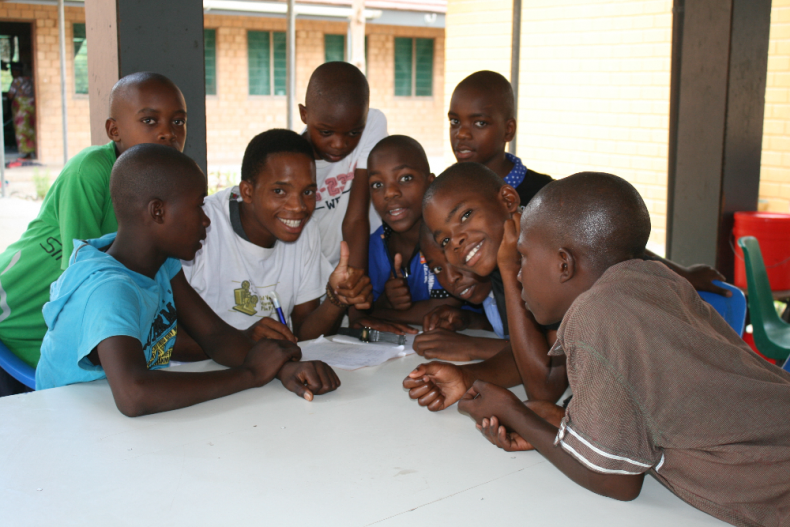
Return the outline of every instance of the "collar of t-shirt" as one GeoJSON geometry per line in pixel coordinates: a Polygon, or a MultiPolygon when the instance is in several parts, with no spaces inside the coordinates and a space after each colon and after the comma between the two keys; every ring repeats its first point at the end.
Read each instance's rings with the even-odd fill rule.
{"type": "Polygon", "coordinates": [[[240,206],[239,202],[233,199],[231,193],[231,198],[229,201],[229,217],[232,228],[235,234],[236,234],[244,240],[251,243],[242,226],[240,215],[240,206]]]}
{"type": "Polygon", "coordinates": [[[527,173],[527,169],[519,157],[509,153],[505,153],[506,159],[513,163],[515,165],[504,179],[505,183],[516,189],[523,181],[527,173]]]}

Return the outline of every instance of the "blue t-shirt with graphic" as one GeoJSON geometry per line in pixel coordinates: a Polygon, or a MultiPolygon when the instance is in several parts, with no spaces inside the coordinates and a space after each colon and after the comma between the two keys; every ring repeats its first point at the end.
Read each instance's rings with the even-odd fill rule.
{"type": "MultiPolygon", "coordinates": [[[[394,276],[393,260],[390,256],[387,244],[387,240],[393,231],[385,224],[380,227],[370,236],[369,251],[369,275],[373,289],[374,301],[384,292],[386,283],[392,272],[394,276]]],[[[408,265],[408,271],[409,275],[406,279],[413,302],[439,298],[448,298],[449,294],[442,288],[433,272],[429,268],[422,254],[418,252],[412,258],[408,265]]]]}
{"type": "Polygon", "coordinates": [[[86,241],[75,240],[69,267],[51,287],[50,302],[44,305],[43,313],[48,329],[42,344],[40,361],[36,370],[36,386],[38,390],[106,378],[101,366],[93,365],[87,357],[98,344],[107,338],[119,336],[132,337],[140,341],[148,368],[154,369],[168,366],[175,342],[177,318],[170,280],[182,269],[178,259],[167,259],[153,279],[130,270],[105,252],[117,235],[113,232],[98,239],[86,241]]]}

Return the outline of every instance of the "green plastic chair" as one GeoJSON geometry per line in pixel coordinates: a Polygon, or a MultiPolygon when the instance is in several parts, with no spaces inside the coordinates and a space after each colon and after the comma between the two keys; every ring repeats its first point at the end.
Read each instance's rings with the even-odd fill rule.
{"type": "Polygon", "coordinates": [[[738,245],[743,249],[748,288],[748,304],[753,330],[754,341],[758,350],[765,356],[778,361],[785,361],[790,354],[790,325],[781,320],[774,307],[773,298],[758,240],[754,237],[749,236],[738,239],[738,245]]]}

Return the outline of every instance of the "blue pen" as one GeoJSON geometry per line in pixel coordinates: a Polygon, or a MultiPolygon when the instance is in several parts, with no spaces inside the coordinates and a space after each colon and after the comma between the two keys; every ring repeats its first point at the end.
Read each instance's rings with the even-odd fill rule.
{"type": "Polygon", "coordinates": [[[273,303],[276,312],[277,312],[279,320],[282,324],[287,326],[287,323],[276,292],[270,292],[270,297],[273,303]]]}

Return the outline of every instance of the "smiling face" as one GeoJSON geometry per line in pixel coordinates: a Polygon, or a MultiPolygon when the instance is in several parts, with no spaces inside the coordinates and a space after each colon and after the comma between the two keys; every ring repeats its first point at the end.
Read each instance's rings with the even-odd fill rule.
{"type": "Polygon", "coordinates": [[[453,152],[458,162],[471,161],[487,165],[504,156],[505,144],[513,139],[516,127],[515,120],[506,118],[499,104],[491,94],[474,87],[459,87],[453,93],[448,114],[450,126],[450,140],[453,152]]]}
{"type": "Polygon", "coordinates": [[[429,236],[421,236],[420,249],[430,270],[435,274],[441,286],[453,296],[474,304],[481,304],[491,291],[491,281],[487,278],[482,278],[468,271],[456,268],[447,261],[443,252],[429,236]]]}
{"type": "Polygon", "coordinates": [[[203,203],[207,193],[206,179],[197,167],[194,166],[195,176],[190,178],[179,192],[178,196],[167,201],[164,205],[166,209],[164,232],[169,233],[165,247],[170,256],[188,261],[194,259],[196,253],[202,246],[202,242],[206,237],[206,231],[210,224],[210,220],[203,210],[203,203]]]}
{"type": "Polygon", "coordinates": [[[263,168],[251,181],[242,180],[239,185],[243,203],[241,209],[242,225],[251,242],[262,247],[272,248],[276,240],[292,242],[298,239],[316,207],[316,182],[315,165],[312,159],[301,153],[279,153],[269,155],[263,168]]]}
{"type": "Polygon", "coordinates": [[[111,118],[106,121],[107,136],[114,141],[120,153],[138,144],[149,143],[160,144],[174,148],[182,152],[185,144],[187,129],[187,119],[186,104],[180,90],[174,86],[154,80],[146,82],[130,87],[115,101],[111,118]]]}
{"type": "Polygon", "coordinates": [[[371,200],[375,209],[381,217],[395,232],[402,233],[408,231],[418,223],[422,216],[422,199],[427,188],[434,178],[415,153],[408,149],[393,146],[375,151],[368,161],[368,172],[371,200]]]}
{"type": "Polygon", "coordinates": [[[330,162],[337,162],[348,156],[356,147],[360,140],[366,124],[368,109],[367,105],[363,104],[353,105],[347,104],[335,106],[319,107],[299,105],[301,119],[307,128],[306,137],[313,148],[315,160],[321,159],[330,162]]]}
{"type": "Polygon", "coordinates": [[[424,210],[423,216],[437,244],[443,249],[448,262],[454,266],[471,272],[482,277],[487,277],[496,269],[498,250],[503,238],[504,223],[519,206],[518,195],[512,187],[504,184],[497,195],[490,195],[475,188],[462,188],[444,189],[436,194],[424,210]]]}

